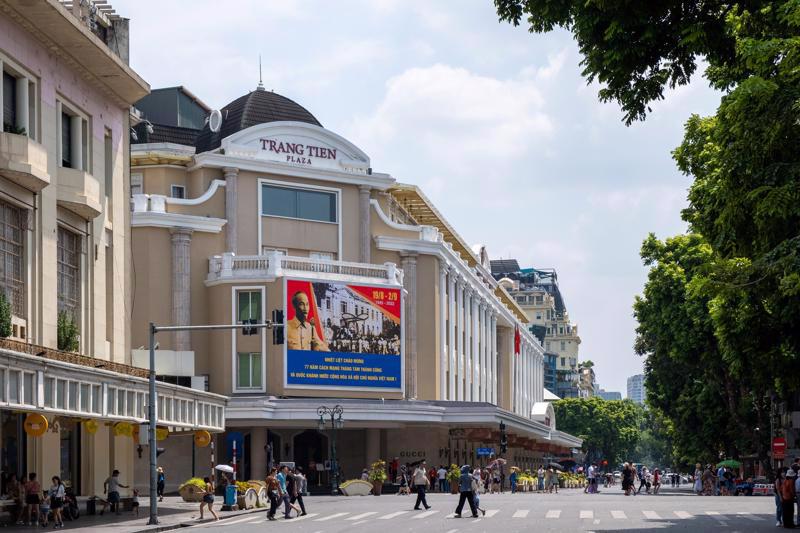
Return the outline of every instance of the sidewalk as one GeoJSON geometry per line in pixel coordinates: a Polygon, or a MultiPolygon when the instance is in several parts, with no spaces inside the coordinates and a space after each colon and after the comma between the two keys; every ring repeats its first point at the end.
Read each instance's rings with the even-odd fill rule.
{"type": "MultiPolygon", "coordinates": [[[[129,512],[125,512],[118,516],[108,511],[103,515],[86,515],[83,511],[76,521],[64,521],[64,530],[90,528],[105,531],[113,531],[117,533],[155,532],[175,529],[199,523],[199,503],[191,503],[185,502],[178,496],[165,496],[164,501],[159,502],[158,509],[159,525],[147,526],[149,518],[149,497],[140,497],[141,506],[137,517],[129,512]]],[[[222,497],[217,497],[214,507],[221,520],[257,512],[263,513],[267,510],[261,508],[242,511],[220,511],[222,497]]],[[[42,527],[11,525],[2,529],[3,532],[31,531],[42,530],[42,527]]],[[[204,515],[205,522],[213,518],[207,511],[204,515]]],[[[47,528],[52,529],[53,524],[51,520],[47,528]]]]}

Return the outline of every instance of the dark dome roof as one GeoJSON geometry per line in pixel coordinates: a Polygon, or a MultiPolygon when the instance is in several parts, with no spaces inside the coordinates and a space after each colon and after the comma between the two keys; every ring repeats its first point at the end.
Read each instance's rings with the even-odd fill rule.
{"type": "Polygon", "coordinates": [[[210,131],[207,123],[198,136],[196,144],[196,152],[200,153],[212,150],[220,146],[221,140],[237,132],[258,124],[279,121],[296,121],[322,126],[313,115],[303,107],[290,99],[260,87],[255,90],[232,101],[221,110],[223,119],[220,131],[215,133],[210,131]]]}

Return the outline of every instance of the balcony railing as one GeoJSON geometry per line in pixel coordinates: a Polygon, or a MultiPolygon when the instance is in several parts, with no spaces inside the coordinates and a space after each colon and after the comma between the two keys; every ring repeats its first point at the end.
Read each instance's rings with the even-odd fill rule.
{"type": "Polygon", "coordinates": [[[264,255],[250,256],[239,256],[229,253],[212,256],[209,260],[209,271],[206,282],[220,282],[238,280],[271,280],[280,277],[303,276],[307,277],[311,275],[323,278],[398,285],[403,284],[403,272],[393,263],[389,262],[379,265],[310,258],[284,255],[278,252],[270,252],[264,255]]]}

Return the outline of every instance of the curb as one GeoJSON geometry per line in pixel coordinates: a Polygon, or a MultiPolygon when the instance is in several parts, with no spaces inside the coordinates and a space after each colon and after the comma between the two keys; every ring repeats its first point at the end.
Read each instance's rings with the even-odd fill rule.
{"type": "MultiPolygon", "coordinates": [[[[195,525],[207,523],[207,521],[202,522],[195,520],[185,521],[168,525],[149,527],[132,532],[135,533],[156,533],[178,529],[187,527],[191,527],[195,525]]],[[[220,522],[230,519],[260,512],[265,512],[267,508],[257,508],[224,516],[220,516],[220,522]]]]}

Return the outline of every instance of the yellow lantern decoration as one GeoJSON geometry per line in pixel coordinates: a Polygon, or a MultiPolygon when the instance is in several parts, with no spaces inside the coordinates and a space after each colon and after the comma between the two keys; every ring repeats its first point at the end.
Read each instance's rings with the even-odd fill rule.
{"type": "Polygon", "coordinates": [[[35,437],[40,437],[48,430],[48,421],[42,414],[32,413],[28,414],[24,422],[24,430],[27,435],[35,437]]]}
{"type": "Polygon", "coordinates": [[[131,424],[126,422],[117,422],[113,428],[113,432],[114,436],[131,436],[133,430],[131,424]]]}
{"type": "Polygon", "coordinates": [[[165,440],[168,437],[169,431],[167,428],[161,427],[157,427],[156,430],[156,440],[159,441],[165,440]]]}
{"type": "Polygon", "coordinates": [[[199,430],[194,432],[194,441],[196,446],[200,448],[206,447],[210,444],[211,440],[211,435],[208,431],[204,430],[199,430]]]}
{"type": "Polygon", "coordinates": [[[95,421],[90,419],[83,422],[84,429],[86,430],[88,434],[92,434],[92,435],[96,433],[99,427],[99,423],[95,421]]]}

